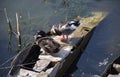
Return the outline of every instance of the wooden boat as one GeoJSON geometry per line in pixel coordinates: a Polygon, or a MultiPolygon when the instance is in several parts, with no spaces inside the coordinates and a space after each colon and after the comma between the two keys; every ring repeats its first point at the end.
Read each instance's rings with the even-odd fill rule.
{"type": "Polygon", "coordinates": [[[102,76],[103,77],[120,77],[120,56],[118,57],[109,65],[108,66],[106,70],[104,72],[102,76]]]}
{"type": "Polygon", "coordinates": [[[64,43],[55,38],[58,36],[52,37],[52,38],[58,42],[60,42],[58,43],[63,46],[62,47],[59,51],[60,52],[49,55],[41,55],[39,52],[40,49],[39,46],[34,43],[32,44],[30,44],[26,47],[19,53],[18,54],[13,61],[11,65],[12,68],[10,70],[8,74],[8,77],[61,77],[64,73],[70,66],[72,64],[79,54],[82,54],[90,39],[96,26],[101,22],[106,15],[105,15],[102,13],[94,13],[94,16],[90,17],[84,18],[81,19],[81,23],[76,30],[72,32],[69,36],[71,37],[69,41],[69,43],[64,43]]]}

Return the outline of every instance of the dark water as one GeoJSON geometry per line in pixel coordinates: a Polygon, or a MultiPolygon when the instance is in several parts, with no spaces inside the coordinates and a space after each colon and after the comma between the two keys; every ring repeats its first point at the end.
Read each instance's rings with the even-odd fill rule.
{"type": "MultiPolygon", "coordinates": [[[[13,56],[18,53],[17,50],[17,40],[15,35],[12,35],[11,44],[11,48],[8,47],[9,39],[8,28],[8,24],[6,23],[6,19],[4,13],[4,8],[8,9],[7,10],[8,16],[10,18],[14,32],[16,32],[16,24],[15,13],[18,12],[20,16],[20,22],[22,38],[22,46],[23,48],[26,43],[33,41],[33,36],[37,30],[42,29],[47,31],[52,25],[52,24],[56,23],[60,21],[64,21],[67,17],[67,19],[72,19],[76,17],[78,15],[83,16],[81,17],[89,16],[91,11],[98,11],[109,12],[109,14],[105,20],[97,27],[91,40],[85,52],[81,57],[77,65],[78,69],[73,73],[73,77],[90,77],[94,75],[100,75],[103,71],[108,63],[115,57],[120,54],[119,49],[120,51],[120,42],[119,33],[120,35],[119,28],[120,30],[119,21],[120,20],[119,15],[120,11],[119,10],[119,0],[72,0],[65,0],[67,1],[66,3],[61,0],[18,0],[1,0],[0,3],[0,49],[0,65],[4,62],[9,59],[13,56]]],[[[5,77],[5,74],[6,76],[8,70],[4,69],[0,70],[0,77],[5,77]]],[[[11,63],[8,63],[4,66],[7,66],[11,63]]]]}
{"type": "MultiPolygon", "coordinates": [[[[120,32],[120,21],[119,23],[120,18],[119,13],[120,15],[120,6],[119,8],[120,1],[116,0],[112,1],[106,1],[108,0],[103,1],[101,0],[99,3],[94,5],[95,7],[96,5],[96,10],[100,10],[99,9],[102,11],[109,11],[109,14],[102,23],[101,22],[97,28],[96,28],[93,36],[85,51],[81,57],[77,65],[78,69],[73,73],[73,77],[97,77],[101,75],[105,69],[108,64],[118,56],[120,55],[120,36],[119,38],[120,32]]],[[[95,3],[94,1],[93,3],[95,3]]]]}

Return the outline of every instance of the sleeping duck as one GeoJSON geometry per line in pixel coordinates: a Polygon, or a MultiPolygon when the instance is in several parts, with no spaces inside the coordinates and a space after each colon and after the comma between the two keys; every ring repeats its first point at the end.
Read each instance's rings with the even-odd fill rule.
{"type": "Polygon", "coordinates": [[[68,22],[67,23],[67,24],[62,26],[61,28],[65,30],[67,29],[74,30],[80,25],[80,21],[78,19],[77,21],[73,20],[68,22]]]}
{"type": "Polygon", "coordinates": [[[55,41],[55,40],[50,37],[48,37],[44,31],[38,31],[38,32],[34,37],[37,45],[41,48],[42,52],[44,52],[44,54],[48,54],[57,53],[58,52],[60,48],[60,44],[55,41]]]}
{"type": "Polygon", "coordinates": [[[80,25],[80,21],[78,20],[71,20],[73,21],[69,21],[65,23],[60,23],[52,26],[51,30],[47,33],[50,35],[58,35],[65,34],[69,34],[73,31],[80,25]]]}

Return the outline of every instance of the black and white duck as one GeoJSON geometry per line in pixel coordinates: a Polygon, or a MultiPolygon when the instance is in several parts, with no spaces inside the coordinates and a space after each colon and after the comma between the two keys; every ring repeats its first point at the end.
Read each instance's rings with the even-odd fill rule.
{"type": "Polygon", "coordinates": [[[69,34],[73,31],[80,25],[80,21],[78,20],[71,20],[73,21],[69,21],[65,23],[60,23],[52,26],[51,30],[48,32],[48,34],[53,35],[58,35],[65,34],[69,34]]]}

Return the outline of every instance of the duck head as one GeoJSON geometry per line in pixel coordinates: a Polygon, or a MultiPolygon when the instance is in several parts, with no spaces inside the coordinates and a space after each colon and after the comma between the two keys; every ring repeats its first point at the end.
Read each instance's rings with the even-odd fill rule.
{"type": "Polygon", "coordinates": [[[34,36],[35,40],[37,40],[42,37],[45,37],[46,35],[46,33],[42,30],[36,32],[38,33],[34,36]]]}

